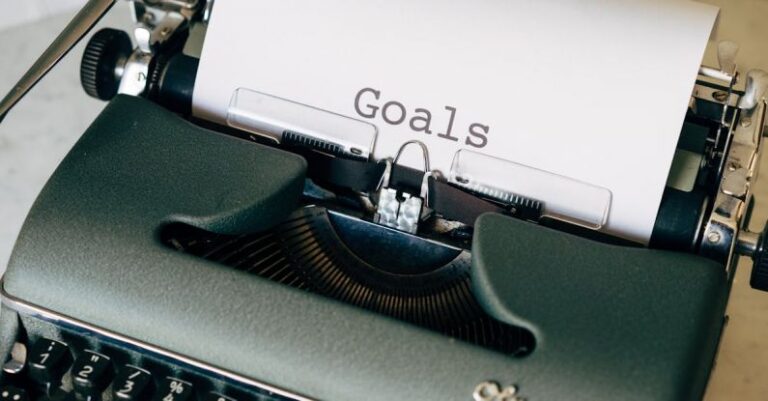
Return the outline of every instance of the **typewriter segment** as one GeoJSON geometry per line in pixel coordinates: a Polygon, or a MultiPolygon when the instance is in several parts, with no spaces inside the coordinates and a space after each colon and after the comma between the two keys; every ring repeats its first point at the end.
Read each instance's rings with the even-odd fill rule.
{"type": "Polygon", "coordinates": [[[157,352],[138,341],[113,335],[75,321],[59,319],[48,311],[28,310],[29,314],[20,318],[23,329],[19,341],[13,344],[9,358],[3,366],[3,375],[0,387],[0,400],[17,401],[49,400],[94,401],[100,400],[129,401],[155,400],[160,401],[245,401],[284,401],[305,399],[234,375],[222,375],[221,370],[165,352],[157,352]]]}
{"type": "MultiPolygon", "coordinates": [[[[428,147],[419,140],[406,140],[394,156],[373,160],[378,124],[384,123],[428,135],[425,115],[441,111],[378,89],[359,90],[355,106],[362,121],[246,88],[236,88],[221,122],[191,114],[201,47],[213,7],[213,0],[133,0],[130,5],[135,25],[132,34],[107,27],[91,35],[82,59],[80,78],[86,94],[110,102],[57,168],[28,215],[2,283],[0,401],[394,401],[572,401],[696,401],[703,397],[726,320],[725,312],[739,254],[754,259],[751,286],[768,292],[768,234],[748,231],[765,121],[768,73],[754,70],[740,76],[735,67],[736,44],[720,45],[720,67],[700,67],[654,228],[648,246],[608,233],[612,192],[605,188],[481,153],[491,137],[484,117],[452,127],[454,116],[478,112],[445,105],[449,123],[439,142],[465,141],[449,171],[433,171],[428,147]],[[556,202],[496,184],[506,179],[525,189],[543,182],[559,182],[592,202],[570,216],[552,210],[556,202]],[[409,168],[400,163],[401,152],[417,151],[424,169],[409,168]]],[[[103,16],[115,1],[90,0],[63,35],[58,38],[0,106],[0,119],[103,16]]],[[[563,196],[559,210],[568,209],[569,196],[563,196]]]]}
{"type": "Polygon", "coordinates": [[[497,321],[484,313],[472,294],[469,278],[470,261],[469,252],[414,237],[398,235],[391,230],[318,207],[307,207],[298,211],[268,233],[236,236],[219,235],[186,226],[169,226],[163,234],[164,242],[175,249],[214,261],[293,287],[316,293],[429,329],[457,339],[492,349],[511,356],[524,356],[533,350],[535,340],[529,331],[497,321]]]}

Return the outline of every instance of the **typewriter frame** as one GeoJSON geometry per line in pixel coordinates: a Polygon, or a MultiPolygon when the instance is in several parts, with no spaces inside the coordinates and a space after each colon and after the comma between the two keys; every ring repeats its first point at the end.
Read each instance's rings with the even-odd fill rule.
{"type": "MultiPolygon", "coordinates": [[[[49,276],[50,269],[61,267],[74,274],[89,278],[83,283],[95,285],[102,290],[119,274],[122,267],[110,266],[108,256],[118,252],[116,248],[104,252],[96,262],[82,260],[71,248],[77,244],[77,228],[90,230],[78,219],[90,200],[100,200],[87,212],[102,217],[107,216],[104,207],[118,204],[125,194],[98,178],[105,172],[112,173],[124,167],[137,168],[151,164],[126,156],[127,166],[120,165],[120,153],[114,153],[115,170],[102,166],[95,170],[83,156],[87,151],[97,155],[100,143],[110,150],[131,148],[116,146],[122,133],[109,126],[127,114],[138,123],[155,124],[185,133],[148,141],[156,150],[177,142],[194,137],[194,145],[220,149],[219,155],[237,152],[237,166],[246,171],[254,166],[254,159],[235,149],[256,146],[191,126],[180,127],[178,117],[152,106],[145,100],[120,96],[110,105],[64,162],[39,198],[22,233],[3,285],[4,304],[7,309],[53,321],[60,321],[80,327],[91,333],[130,343],[240,382],[299,400],[309,400],[282,388],[301,388],[297,393],[318,394],[323,398],[344,400],[367,394],[373,399],[387,399],[390,395],[423,399],[470,399],[475,384],[496,380],[504,386],[516,385],[533,400],[556,395],[578,399],[696,399],[703,391],[722,327],[724,310],[732,278],[733,249],[748,253],[758,251],[757,236],[744,230],[746,210],[750,200],[750,182],[755,179],[766,104],[759,100],[755,108],[738,114],[749,119],[726,125],[736,129],[723,154],[723,177],[714,202],[714,211],[703,226],[702,253],[719,263],[690,255],[598,245],[586,240],[533,225],[496,216],[484,218],[478,225],[479,236],[486,239],[472,246],[478,250],[475,287],[488,312],[498,319],[528,328],[544,339],[539,350],[556,354],[560,351],[573,358],[579,353],[552,340],[564,338],[554,323],[569,316],[557,309],[570,306],[563,300],[573,300],[578,294],[531,275],[510,277],[499,266],[515,255],[505,248],[495,252],[481,251],[499,234],[525,234],[527,238],[542,237],[565,248],[570,242],[596,251],[592,254],[596,259],[602,251],[619,252],[639,259],[664,261],[661,266],[674,266],[685,271],[684,275],[662,285],[683,284],[689,277],[694,303],[676,307],[674,286],[656,289],[671,312],[682,319],[686,317],[695,322],[681,329],[654,327],[653,334],[679,344],[697,330],[704,330],[707,335],[695,336],[698,351],[705,350],[702,355],[693,355],[691,349],[677,350],[654,349],[647,338],[642,339],[657,364],[664,359],[664,352],[676,352],[674,377],[665,377],[647,367],[630,380],[622,381],[612,369],[605,369],[606,377],[579,372],[560,371],[552,377],[555,363],[544,361],[534,352],[530,359],[516,360],[468,345],[445,342],[446,338],[406,325],[400,325],[339,303],[314,297],[267,283],[253,281],[253,286],[264,293],[276,295],[291,305],[285,311],[300,312],[302,306],[320,313],[343,314],[356,322],[367,323],[370,338],[356,338],[358,346],[372,348],[381,346],[381,352],[371,349],[356,355],[349,344],[345,345],[354,366],[364,366],[362,359],[380,357],[390,368],[402,370],[379,378],[382,382],[376,382],[370,372],[356,372],[355,368],[333,366],[334,372],[346,374],[344,388],[335,388],[322,381],[331,377],[319,366],[314,366],[312,379],[300,379],[287,375],[285,363],[278,373],[250,364],[248,374],[201,362],[201,352],[190,345],[172,339],[167,331],[152,346],[148,342],[132,340],[140,335],[142,328],[105,316],[104,310],[110,310],[109,302],[100,306],[98,297],[82,300],[67,299],[66,291],[82,290],[81,285],[60,270],[49,276]],[[543,313],[547,324],[540,325],[541,310],[519,302],[539,296],[534,289],[548,295],[543,297],[551,311],[543,313]],[[414,369],[431,367],[429,358],[436,358],[445,363],[466,363],[466,370],[447,366],[445,372],[421,372],[414,369]],[[406,350],[398,349],[391,336],[406,335],[411,343],[401,345],[406,350]],[[389,387],[407,382],[412,387],[412,394],[389,387]],[[546,377],[562,379],[563,383],[552,389],[546,377]],[[79,226],[72,228],[61,222],[72,217],[79,226]],[[280,385],[272,386],[251,378],[255,376],[280,385]],[[99,191],[110,195],[106,198],[93,195],[99,191]],[[39,283],[46,283],[47,289],[34,288],[39,283]],[[51,245],[44,249],[39,242],[51,245]],[[100,267],[107,267],[103,276],[100,267]],[[63,263],[53,256],[64,258],[63,263]],[[117,331],[128,333],[120,336],[117,331]]],[[[212,205],[212,200],[203,196],[202,204],[184,204],[183,211],[163,210],[174,214],[151,214],[153,209],[162,207],[164,202],[147,202],[137,216],[122,210],[98,223],[91,233],[104,234],[114,227],[130,226],[133,220],[151,217],[153,225],[169,221],[180,221],[223,232],[263,228],[275,223],[293,204],[284,200],[298,198],[305,164],[296,156],[270,149],[268,153],[261,148],[260,155],[289,164],[288,175],[257,182],[271,189],[244,189],[245,193],[233,190],[256,178],[245,173],[218,183],[208,172],[196,170],[213,188],[210,192],[216,201],[233,193],[238,200],[251,206],[242,209],[234,206],[239,202],[212,205]]],[[[146,56],[156,51],[152,39],[153,34],[163,32],[163,26],[141,27],[143,41],[137,50],[143,58],[132,71],[139,75],[147,73],[150,65],[146,56]]],[[[326,336],[314,351],[315,363],[332,360],[327,348],[333,335],[342,336],[342,332],[319,321],[314,328],[321,327],[326,336]]],[[[182,263],[205,274],[223,268],[182,256],[166,254],[169,267],[178,268],[182,263]]],[[[738,107],[739,94],[731,92],[732,80],[723,102],[718,100],[717,89],[701,87],[698,96],[707,101],[738,107]]],[[[614,279],[598,279],[590,289],[596,292],[622,289],[632,294],[632,286],[614,279]]],[[[591,338],[586,328],[571,317],[567,322],[576,325],[574,331],[580,333],[564,343],[577,346],[591,338]]],[[[600,368],[615,366],[628,367],[617,362],[625,357],[621,344],[611,342],[610,351],[617,353],[603,357],[609,362],[600,368]]],[[[183,196],[195,192],[167,180],[163,196],[183,196]]],[[[138,287],[121,292],[125,306],[141,306],[136,296],[142,292],[138,287]]],[[[620,327],[621,319],[598,323],[617,339],[620,333],[631,334],[620,327]]],[[[135,247],[143,252],[152,248],[144,238],[154,235],[149,230],[131,234],[130,241],[137,241],[148,248],[135,247]]],[[[295,316],[284,316],[287,320],[276,324],[286,329],[305,320],[295,316]]],[[[147,86],[126,86],[126,94],[142,95],[147,86]]],[[[177,303],[192,302],[193,298],[174,288],[177,303]]],[[[585,271],[610,273],[581,260],[585,271]]],[[[565,272],[550,260],[546,266],[556,275],[565,272]]],[[[634,266],[629,281],[644,279],[634,266]]],[[[270,298],[256,293],[252,298],[266,304],[270,298]]],[[[176,6],[198,2],[159,2],[176,6]]],[[[7,351],[12,344],[7,338],[0,345],[7,351]]],[[[265,362],[274,355],[262,347],[265,362]]],[[[264,336],[279,341],[278,333],[270,332],[264,336]]],[[[189,144],[183,148],[186,155],[195,154],[189,144]]],[[[167,163],[187,162],[166,154],[172,158],[167,163]]],[[[162,301],[162,297],[152,292],[151,299],[162,301]]],[[[283,350],[281,356],[291,358],[291,352],[283,350]]],[[[180,13],[185,19],[199,14],[180,13]]],[[[169,316],[156,310],[158,319],[169,316]]],[[[145,0],[144,5],[155,5],[159,3],[145,0]]],[[[242,280],[243,276],[221,273],[242,280]]],[[[644,305],[652,311],[659,305],[644,305]]],[[[149,281],[142,283],[157,290],[149,281]]],[[[143,265],[146,274],[152,270],[143,265]]],[[[114,305],[119,310],[127,307],[114,305]]],[[[273,311],[264,315],[274,316],[273,311]]]]}
{"type": "MultiPolygon", "coordinates": [[[[297,156],[196,127],[145,99],[118,95],[69,154],[37,200],[22,231],[3,283],[4,291],[16,299],[175,352],[288,391],[331,400],[372,399],[467,400],[477,385],[492,379],[503,386],[518,385],[522,397],[537,398],[670,400],[697,399],[703,390],[721,330],[729,280],[719,264],[694,255],[602,244],[501,215],[489,215],[478,222],[473,247],[472,284],[482,306],[493,318],[533,331],[538,342],[533,354],[522,359],[491,351],[327,298],[271,282],[167,248],[156,240],[157,226],[176,221],[219,232],[257,231],[273,224],[292,210],[303,186],[304,160],[297,156]],[[598,347],[605,353],[590,363],[577,361],[579,352],[598,347]],[[577,285],[561,285],[576,271],[592,278],[577,285]],[[231,295],[202,302],[197,294],[217,294],[221,290],[231,295]],[[278,166],[279,176],[255,174],[266,166],[278,166]],[[583,255],[564,265],[560,255],[583,255]],[[208,342],[213,349],[202,349],[194,339],[208,342]],[[233,338],[221,338],[222,323],[233,338]],[[597,376],[611,386],[593,385],[597,376]],[[345,377],[343,385],[334,385],[334,377],[345,377]],[[352,321],[359,331],[344,329],[352,321]],[[373,360],[389,368],[376,369],[373,360]],[[627,372],[635,372],[633,379],[626,381],[627,372]],[[649,365],[638,371],[634,363],[649,365]],[[512,260],[518,268],[507,268],[512,260]],[[578,371],[568,367],[580,363],[578,371]]],[[[2,348],[8,350],[14,338],[6,334],[2,348]]]]}
{"type": "MultiPolygon", "coordinates": [[[[280,400],[291,401],[313,401],[312,399],[227,370],[222,369],[202,361],[162,348],[153,345],[143,341],[116,333],[61,314],[54,311],[31,304],[7,294],[4,289],[0,289],[0,295],[2,299],[2,307],[6,313],[17,313],[28,318],[36,319],[50,323],[59,330],[67,330],[74,331],[76,335],[91,339],[98,342],[108,341],[122,348],[129,349],[139,349],[143,353],[151,354],[155,358],[159,358],[169,361],[175,365],[180,365],[183,369],[201,372],[205,375],[221,378],[232,384],[267,397],[281,397],[280,400]]],[[[275,400],[279,398],[270,398],[275,400]]]]}

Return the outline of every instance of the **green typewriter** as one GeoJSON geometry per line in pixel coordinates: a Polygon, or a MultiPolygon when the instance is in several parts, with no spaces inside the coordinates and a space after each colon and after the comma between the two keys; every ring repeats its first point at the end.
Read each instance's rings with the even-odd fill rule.
{"type": "MultiPolygon", "coordinates": [[[[677,147],[700,157],[690,189],[666,188],[649,246],[645,246],[546,216],[546,202],[523,196],[500,196],[398,164],[396,160],[373,160],[330,141],[285,130],[278,144],[252,132],[192,117],[192,96],[199,60],[188,48],[200,46],[214,3],[210,0],[132,0],[135,25],[133,34],[109,28],[93,33],[82,57],[81,78],[86,93],[110,102],[53,174],[27,217],[2,282],[0,401],[45,400],[125,401],[258,400],[396,401],[701,400],[715,359],[738,254],[754,258],[751,286],[768,291],[768,234],[747,231],[765,122],[767,73],[753,70],[740,76],[725,45],[719,67],[701,67],[677,147]],[[738,79],[747,79],[745,92],[733,88],[738,79]]],[[[108,11],[115,1],[90,0],[0,105],[2,117],[108,11]]]]}

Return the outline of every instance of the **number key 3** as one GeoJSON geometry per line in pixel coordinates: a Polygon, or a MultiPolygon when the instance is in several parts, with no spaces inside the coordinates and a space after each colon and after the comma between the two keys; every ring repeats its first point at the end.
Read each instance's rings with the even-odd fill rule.
{"type": "Polygon", "coordinates": [[[147,371],[138,367],[130,365],[126,365],[117,375],[113,383],[113,397],[115,400],[128,401],[136,401],[147,400],[152,390],[153,384],[151,374],[147,371]]]}

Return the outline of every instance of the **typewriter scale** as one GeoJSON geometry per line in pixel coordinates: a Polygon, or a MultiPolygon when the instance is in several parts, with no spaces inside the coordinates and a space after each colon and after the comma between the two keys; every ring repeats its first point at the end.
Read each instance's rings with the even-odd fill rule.
{"type": "MultiPolygon", "coordinates": [[[[732,44],[721,45],[721,67],[701,69],[678,146],[679,153],[699,161],[695,173],[671,176],[649,248],[546,217],[536,200],[448,183],[443,177],[398,166],[397,160],[374,163],[317,138],[287,134],[279,145],[259,135],[190,118],[190,107],[197,63],[190,50],[200,43],[212,2],[172,0],[134,1],[135,37],[111,28],[94,33],[83,56],[81,76],[85,92],[110,102],[51,177],[28,216],[3,280],[0,347],[3,358],[0,400],[465,400],[483,401],[550,400],[697,400],[702,396],[716,354],[737,253],[753,256],[752,286],[768,290],[767,235],[745,231],[764,127],[766,73],[737,74],[732,44]],[[745,93],[732,89],[738,78],[747,80],[745,93]]],[[[92,0],[0,106],[0,118],[109,8],[111,1],[92,0]]]]}

